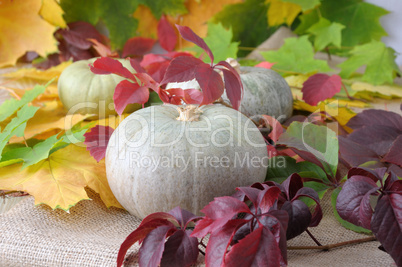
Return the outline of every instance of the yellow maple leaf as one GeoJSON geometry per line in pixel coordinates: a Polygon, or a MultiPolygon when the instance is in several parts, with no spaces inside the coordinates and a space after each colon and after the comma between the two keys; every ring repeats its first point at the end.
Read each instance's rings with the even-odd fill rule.
{"type": "MultiPolygon", "coordinates": [[[[174,25],[175,24],[184,25],[190,27],[198,36],[205,37],[207,34],[208,26],[207,21],[219,12],[227,5],[242,2],[242,0],[220,0],[219,2],[212,0],[189,0],[184,3],[189,13],[177,16],[176,17],[168,16],[168,20],[174,25]]],[[[157,34],[157,27],[158,21],[152,14],[148,7],[140,5],[137,9],[133,16],[139,20],[139,24],[137,30],[141,36],[152,38],[156,38],[157,34]]],[[[179,43],[179,47],[186,47],[193,44],[180,38],[179,43]]]]}
{"type": "Polygon", "coordinates": [[[50,68],[46,70],[41,70],[34,68],[20,68],[17,70],[12,72],[8,72],[1,75],[1,77],[3,77],[7,79],[14,79],[12,80],[25,78],[34,80],[37,82],[47,82],[54,78],[56,79],[52,82],[57,84],[57,80],[60,75],[61,75],[62,71],[72,63],[71,61],[65,61],[58,65],[50,68]]]}
{"type": "Polygon", "coordinates": [[[42,0],[42,5],[39,13],[46,21],[55,26],[57,26],[62,28],[66,28],[67,26],[66,22],[64,21],[63,16],[64,12],[58,3],[54,0],[42,0]]]}
{"type": "Polygon", "coordinates": [[[367,91],[373,93],[377,96],[387,99],[392,99],[392,97],[395,97],[402,98],[402,86],[396,85],[378,85],[376,86],[368,83],[362,82],[353,82],[351,86],[352,90],[360,92],[365,91],[367,91]]]}
{"type": "Polygon", "coordinates": [[[16,164],[1,168],[0,181],[0,188],[7,190],[13,190],[24,191],[35,197],[35,204],[45,204],[54,209],[58,208],[66,210],[73,206],[80,201],[89,198],[85,190],[86,185],[98,193],[107,207],[113,206],[121,208],[121,206],[115,198],[108,184],[106,176],[104,160],[99,163],[89,155],[85,148],[74,145],[70,145],[51,154],[48,159],[43,160],[36,164],[21,170],[21,164],[16,164]]]}
{"type": "Polygon", "coordinates": [[[0,4],[0,67],[15,64],[18,58],[28,51],[34,51],[43,56],[49,53],[57,50],[57,43],[53,36],[53,32],[57,29],[41,18],[39,14],[39,11],[41,7],[41,1],[35,0],[14,1],[10,0],[2,0],[0,4]]]}
{"type": "Polygon", "coordinates": [[[345,126],[350,119],[356,115],[352,110],[344,106],[340,105],[339,100],[329,99],[328,100],[322,101],[316,106],[312,106],[308,104],[303,101],[297,100],[294,101],[294,108],[300,110],[304,110],[308,111],[312,113],[317,113],[321,112],[322,115],[329,119],[335,118],[341,126],[345,126]]]}
{"type": "Polygon", "coordinates": [[[267,12],[268,21],[268,25],[271,26],[276,26],[285,23],[290,26],[293,22],[302,9],[299,5],[292,3],[287,2],[283,2],[280,0],[265,0],[267,1],[265,2],[269,4],[268,14],[267,12]]]}

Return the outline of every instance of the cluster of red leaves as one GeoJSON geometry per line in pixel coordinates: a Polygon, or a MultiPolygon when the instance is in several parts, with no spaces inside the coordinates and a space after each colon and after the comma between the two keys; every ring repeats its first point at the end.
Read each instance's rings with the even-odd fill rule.
{"type": "Polygon", "coordinates": [[[90,68],[93,73],[100,74],[115,74],[127,78],[116,86],[114,97],[115,108],[117,113],[121,114],[127,105],[133,103],[139,103],[144,104],[148,101],[150,90],[155,91],[163,102],[177,105],[183,103],[204,105],[212,103],[221,97],[225,88],[227,95],[232,104],[233,108],[238,109],[242,96],[243,88],[240,76],[230,64],[224,61],[213,65],[213,55],[207,44],[188,27],[176,25],[182,37],[186,40],[192,42],[202,48],[209,56],[211,60],[210,64],[205,63],[201,60],[187,53],[173,52],[161,55],[153,55],[145,56],[140,62],[135,58],[130,58],[131,65],[136,71],[136,73],[132,73],[119,62],[113,58],[103,57],[95,61],[90,68]],[[190,89],[184,90],[180,88],[175,88],[165,89],[167,83],[174,82],[186,82],[194,79],[198,82],[202,91],[195,89],[190,89]],[[216,70],[217,69],[223,73],[223,79],[216,70]]]}
{"type": "Polygon", "coordinates": [[[402,266],[402,255],[401,251],[402,245],[402,181],[392,172],[386,173],[387,168],[384,167],[373,170],[365,168],[351,168],[348,173],[348,178],[338,196],[336,206],[339,215],[344,219],[356,225],[372,230],[376,237],[380,242],[384,250],[391,255],[397,266],[402,266]],[[370,202],[371,196],[377,196],[377,201],[374,210],[370,202]]]}
{"type": "Polygon", "coordinates": [[[402,159],[401,155],[402,147],[402,117],[397,113],[381,110],[369,109],[358,114],[346,124],[355,131],[346,136],[338,136],[339,144],[340,158],[345,165],[349,167],[355,167],[371,161],[373,167],[387,167],[389,171],[393,171],[397,176],[402,177],[402,159]]]}
{"type": "Polygon", "coordinates": [[[281,185],[270,182],[253,184],[249,187],[239,187],[234,196],[217,197],[201,210],[206,216],[198,217],[177,207],[168,213],[160,212],[147,216],[136,230],[130,234],[122,244],[118,256],[117,265],[121,266],[128,249],[138,241],[141,245],[139,252],[139,266],[188,266],[196,262],[199,250],[197,238],[201,238],[201,245],[203,238],[210,234],[208,243],[205,250],[205,262],[207,266],[282,266],[287,264],[287,251],[286,240],[302,233],[310,226],[316,226],[322,218],[322,214],[317,193],[312,189],[303,187],[302,178],[297,174],[293,174],[281,185]],[[312,215],[308,206],[301,201],[299,197],[307,197],[313,199],[317,205],[312,215]],[[196,222],[193,232],[187,227],[190,222],[196,222]]]}

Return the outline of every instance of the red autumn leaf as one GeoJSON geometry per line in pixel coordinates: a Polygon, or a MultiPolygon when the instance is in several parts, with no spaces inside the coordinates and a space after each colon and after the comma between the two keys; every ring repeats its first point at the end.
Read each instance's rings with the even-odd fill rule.
{"type": "Polygon", "coordinates": [[[76,21],[78,22],[69,23],[68,28],[64,29],[60,29],[55,33],[56,35],[60,34],[68,44],[72,45],[77,48],[84,50],[89,49],[93,44],[87,39],[94,39],[98,41],[98,42],[102,42],[103,38],[101,34],[98,32],[94,26],[86,22],[80,21],[76,21]]]}
{"type": "Polygon", "coordinates": [[[213,232],[217,230],[227,223],[231,219],[238,213],[251,213],[249,207],[243,202],[233,197],[227,197],[218,197],[216,198],[201,210],[201,212],[205,213],[206,217],[199,221],[196,226],[193,232],[192,236],[198,237],[202,237],[209,233],[213,232]]]}
{"type": "Polygon", "coordinates": [[[271,69],[272,66],[276,64],[277,63],[272,63],[265,61],[261,62],[259,64],[255,65],[255,67],[259,67],[269,69],[271,69]]]}
{"type": "Polygon", "coordinates": [[[124,46],[123,49],[122,55],[124,58],[129,56],[132,57],[139,57],[143,56],[151,51],[156,41],[154,39],[142,37],[133,37],[128,40],[127,41],[124,46]]]}
{"type": "Polygon", "coordinates": [[[191,231],[187,230],[178,230],[171,236],[169,238],[165,244],[163,253],[161,261],[161,266],[171,267],[182,266],[189,266],[196,263],[198,256],[199,252],[198,245],[198,239],[190,236],[191,231]]]}
{"type": "Polygon", "coordinates": [[[97,40],[95,39],[90,38],[86,40],[90,41],[92,44],[92,46],[101,57],[119,57],[118,53],[116,52],[112,52],[109,47],[103,44],[97,40]]]}
{"type": "Polygon", "coordinates": [[[355,116],[351,118],[347,124],[347,126],[355,130],[360,128],[374,125],[378,125],[385,126],[393,128],[398,129],[402,132],[402,118],[400,114],[393,112],[377,109],[368,109],[359,113],[355,116]]]}
{"type": "Polygon", "coordinates": [[[110,137],[113,133],[114,129],[108,126],[108,127],[97,125],[84,134],[85,139],[84,143],[86,146],[92,157],[96,159],[97,163],[105,157],[106,150],[110,137]]]}
{"type": "Polygon", "coordinates": [[[145,67],[145,68],[147,72],[156,82],[160,83],[163,79],[167,69],[170,63],[169,61],[164,61],[162,62],[155,62],[145,67]]]}
{"type": "Polygon", "coordinates": [[[203,94],[200,90],[194,89],[188,89],[184,90],[184,97],[183,99],[185,103],[189,104],[193,104],[197,105],[201,104],[201,103],[203,99],[203,94]]]}
{"type": "Polygon", "coordinates": [[[166,238],[168,237],[176,231],[177,231],[176,227],[171,223],[167,225],[162,225],[156,228],[149,232],[142,243],[142,245],[139,250],[139,266],[159,266],[163,253],[166,238]]]}
{"type": "Polygon", "coordinates": [[[383,158],[382,161],[392,163],[398,165],[402,167],[402,135],[399,135],[396,140],[392,143],[391,147],[388,152],[383,158]]]}
{"type": "Polygon", "coordinates": [[[175,30],[172,26],[167,19],[165,15],[163,15],[160,20],[157,27],[158,33],[158,39],[161,46],[161,47],[167,51],[171,51],[175,48],[177,41],[177,36],[175,30]]]}
{"type": "Polygon", "coordinates": [[[240,240],[237,244],[232,247],[230,251],[227,255],[224,261],[224,266],[280,266],[280,257],[278,257],[281,253],[279,246],[274,236],[270,230],[263,226],[260,226],[244,238],[240,240]]]}
{"type": "Polygon", "coordinates": [[[143,104],[147,102],[149,98],[149,89],[136,83],[133,83],[127,80],[123,80],[116,86],[113,98],[116,112],[121,115],[128,104],[132,104],[136,103],[143,104]]]}
{"type": "Polygon", "coordinates": [[[137,242],[143,240],[150,232],[158,227],[163,225],[167,226],[172,225],[168,220],[164,219],[154,219],[150,221],[148,221],[145,223],[141,223],[139,227],[128,236],[121,245],[118,253],[117,260],[117,266],[119,267],[123,265],[125,255],[130,247],[137,242]]]}
{"type": "Polygon", "coordinates": [[[248,222],[248,220],[238,219],[234,219],[229,221],[218,231],[211,233],[206,250],[205,255],[205,262],[207,267],[212,266],[221,266],[222,263],[227,253],[227,250],[233,238],[235,233],[240,227],[248,222]]]}
{"type": "Polygon", "coordinates": [[[144,68],[145,68],[150,65],[154,63],[159,63],[167,61],[168,60],[164,57],[163,56],[150,53],[145,55],[144,56],[141,61],[140,65],[144,68]]]}
{"type": "Polygon", "coordinates": [[[173,59],[170,63],[169,67],[168,67],[163,80],[162,80],[161,84],[164,84],[172,82],[185,82],[191,80],[195,78],[195,70],[198,65],[205,65],[209,66],[199,59],[194,57],[180,56],[173,59]]]}
{"type": "Polygon", "coordinates": [[[220,69],[223,71],[225,88],[226,88],[226,93],[234,109],[238,110],[239,107],[243,96],[243,86],[241,78],[239,74],[228,62],[224,61],[221,61],[214,67],[219,66],[223,66],[224,68],[220,69]]]}
{"type": "Polygon", "coordinates": [[[264,126],[270,126],[271,130],[270,134],[268,135],[271,139],[273,142],[277,142],[279,138],[283,132],[284,131],[282,126],[281,123],[274,118],[268,115],[262,115],[262,119],[264,123],[264,126]]]}
{"type": "Polygon", "coordinates": [[[187,41],[191,42],[195,44],[201,48],[207,53],[211,60],[211,65],[213,64],[214,58],[212,52],[208,46],[205,42],[205,41],[192,31],[189,27],[185,26],[176,25],[177,29],[178,29],[181,36],[187,41]]]}
{"type": "Polygon", "coordinates": [[[101,57],[94,62],[93,65],[90,65],[90,69],[93,73],[98,74],[115,74],[126,78],[135,81],[134,75],[117,60],[107,57],[101,57]]]}
{"type": "Polygon", "coordinates": [[[144,68],[141,65],[139,58],[129,58],[130,62],[130,64],[134,70],[138,73],[141,73],[146,72],[144,68]]]}
{"type": "Polygon", "coordinates": [[[302,90],[303,95],[303,99],[307,104],[315,106],[319,102],[332,97],[341,90],[342,83],[340,75],[334,75],[330,76],[326,74],[318,73],[310,77],[304,82],[302,90]]]}
{"type": "Polygon", "coordinates": [[[220,98],[224,91],[224,85],[220,75],[211,67],[207,64],[203,63],[205,64],[200,64],[196,66],[195,71],[195,77],[201,88],[203,93],[203,100],[201,105],[209,104],[220,98]]]}
{"type": "Polygon", "coordinates": [[[266,188],[265,190],[261,191],[258,197],[258,207],[260,208],[262,213],[268,212],[274,205],[276,202],[281,192],[280,188],[274,186],[272,187],[266,188]]]}
{"type": "Polygon", "coordinates": [[[181,209],[180,207],[176,207],[168,212],[168,214],[172,215],[175,219],[181,228],[186,228],[188,223],[192,221],[198,220],[198,219],[202,218],[202,217],[194,215],[194,214],[186,210],[181,209]]]}

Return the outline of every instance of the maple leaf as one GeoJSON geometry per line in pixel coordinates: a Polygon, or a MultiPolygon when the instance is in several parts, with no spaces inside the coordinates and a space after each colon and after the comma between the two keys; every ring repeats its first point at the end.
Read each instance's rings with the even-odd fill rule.
{"type": "Polygon", "coordinates": [[[113,195],[107,182],[104,162],[98,163],[91,157],[84,147],[80,147],[75,145],[70,145],[51,154],[48,158],[28,167],[21,171],[21,164],[16,164],[1,168],[0,185],[1,189],[24,191],[35,197],[35,204],[45,204],[54,209],[58,208],[67,210],[83,199],[89,199],[84,188],[87,186],[99,193],[101,198],[107,207],[113,206],[117,207],[121,207],[113,195]]]}
{"type": "Polygon", "coordinates": [[[304,82],[302,90],[303,96],[303,100],[310,105],[316,106],[320,101],[333,97],[336,93],[340,92],[342,85],[342,81],[339,75],[334,75],[330,76],[326,74],[319,73],[311,76],[304,82]]]}
{"type": "Polygon", "coordinates": [[[369,43],[354,47],[351,51],[351,57],[337,66],[341,68],[340,76],[344,78],[350,77],[353,72],[363,65],[366,65],[366,69],[362,77],[362,80],[375,85],[386,83],[392,83],[396,75],[401,73],[395,62],[395,52],[392,48],[386,47],[383,42],[373,40],[369,43]]]}
{"type": "MultiPolygon", "coordinates": [[[[225,29],[221,23],[215,24],[208,22],[208,31],[207,36],[203,39],[206,43],[214,53],[215,61],[222,61],[228,58],[237,58],[237,53],[239,42],[232,42],[233,35],[231,29],[225,29]]],[[[195,51],[198,58],[204,50],[199,47],[195,47],[190,50],[195,51]]],[[[203,61],[208,61],[208,58],[203,61]]]]}
{"type": "Polygon", "coordinates": [[[53,36],[53,32],[55,31],[55,27],[49,24],[40,17],[39,12],[41,5],[41,1],[32,0],[22,1],[15,1],[8,0],[0,2],[0,32],[2,33],[0,39],[0,67],[15,64],[18,58],[28,51],[35,51],[44,57],[47,53],[53,52],[57,50],[56,41],[53,36]]]}
{"type": "Polygon", "coordinates": [[[327,72],[331,70],[328,65],[326,61],[314,59],[314,53],[313,48],[311,44],[308,39],[308,36],[303,36],[298,38],[294,37],[285,39],[285,44],[281,48],[276,51],[261,52],[261,55],[269,62],[275,63],[275,68],[279,73],[281,70],[285,71],[305,74],[315,72],[327,72]]]}
{"type": "Polygon", "coordinates": [[[345,27],[345,26],[339,23],[334,22],[332,23],[328,20],[324,18],[320,18],[318,22],[310,27],[307,31],[315,35],[314,46],[317,51],[321,50],[327,46],[332,43],[334,45],[339,48],[341,44],[342,39],[341,32],[345,27]]]}
{"type": "Polygon", "coordinates": [[[65,28],[68,26],[67,25],[62,16],[64,12],[63,11],[60,6],[56,0],[43,0],[41,8],[39,13],[46,21],[55,26],[57,26],[61,28],[65,28]]]}
{"type": "Polygon", "coordinates": [[[281,25],[281,24],[285,23],[289,26],[292,24],[295,19],[302,9],[300,5],[293,3],[289,1],[273,0],[265,0],[267,1],[265,2],[269,4],[268,15],[267,13],[268,21],[268,25],[273,26],[281,25]]]}

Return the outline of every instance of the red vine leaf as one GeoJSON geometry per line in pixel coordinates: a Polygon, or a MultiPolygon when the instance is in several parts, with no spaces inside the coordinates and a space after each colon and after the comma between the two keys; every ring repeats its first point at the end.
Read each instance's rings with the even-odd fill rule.
{"type": "Polygon", "coordinates": [[[383,162],[387,162],[395,164],[401,167],[402,167],[402,135],[399,135],[395,141],[392,144],[387,154],[386,153],[382,160],[383,162]]]}
{"type": "Polygon", "coordinates": [[[168,67],[163,80],[162,80],[161,84],[165,84],[171,82],[185,82],[191,80],[195,78],[195,70],[198,65],[205,65],[209,66],[199,59],[194,57],[180,56],[173,59],[170,63],[169,67],[168,67]]]}
{"type": "Polygon", "coordinates": [[[201,48],[207,53],[211,60],[211,65],[213,64],[214,58],[212,52],[208,46],[205,42],[205,41],[192,31],[189,27],[185,26],[176,25],[177,29],[178,29],[181,36],[187,41],[191,42],[195,44],[201,48]]]}
{"type": "Polygon", "coordinates": [[[87,149],[90,153],[91,156],[97,160],[97,162],[98,162],[104,158],[109,140],[114,130],[114,129],[108,126],[108,127],[97,125],[96,126],[92,128],[87,132],[84,135],[85,139],[84,144],[86,145],[87,149]]]}
{"type": "Polygon", "coordinates": [[[259,64],[255,65],[255,67],[259,67],[269,69],[271,69],[273,65],[277,64],[276,63],[272,63],[265,61],[261,62],[259,64]]]}
{"type": "Polygon", "coordinates": [[[158,33],[158,39],[161,46],[161,47],[167,51],[171,51],[175,48],[177,41],[177,36],[175,30],[172,26],[167,19],[165,15],[163,15],[160,20],[157,27],[158,33]]]}
{"type": "Polygon", "coordinates": [[[341,90],[342,84],[341,77],[338,75],[334,75],[330,76],[326,74],[319,73],[314,75],[313,75],[306,80],[303,85],[302,91],[303,95],[303,99],[307,104],[311,105],[316,106],[319,102],[332,97],[341,90]]]}
{"type": "Polygon", "coordinates": [[[125,58],[126,57],[141,57],[150,52],[152,49],[156,41],[154,39],[142,37],[132,37],[126,42],[123,48],[122,56],[125,58]]]}
{"type": "Polygon", "coordinates": [[[94,62],[93,65],[89,65],[92,72],[96,74],[115,74],[126,78],[135,81],[134,75],[117,60],[107,57],[101,57],[94,62]]]}
{"type": "Polygon", "coordinates": [[[203,93],[203,100],[201,105],[204,105],[212,103],[216,100],[220,98],[224,91],[224,85],[221,76],[212,68],[206,64],[198,64],[195,69],[195,77],[201,88],[203,93]]]}
{"type": "Polygon", "coordinates": [[[136,103],[143,104],[147,102],[149,98],[149,89],[136,83],[133,83],[127,80],[123,80],[116,86],[113,98],[116,112],[120,115],[123,113],[128,104],[132,104],[136,103]]]}
{"type": "Polygon", "coordinates": [[[171,236],[169,238],[165,244],[161,262],[161,266],[169,266],[173,267],[180,266],[189,266],[196,263],[198,256],[199,252],[198,247],[198,239],[190,236],[191,231],[187,230],[178,230],[171,236]]]}

